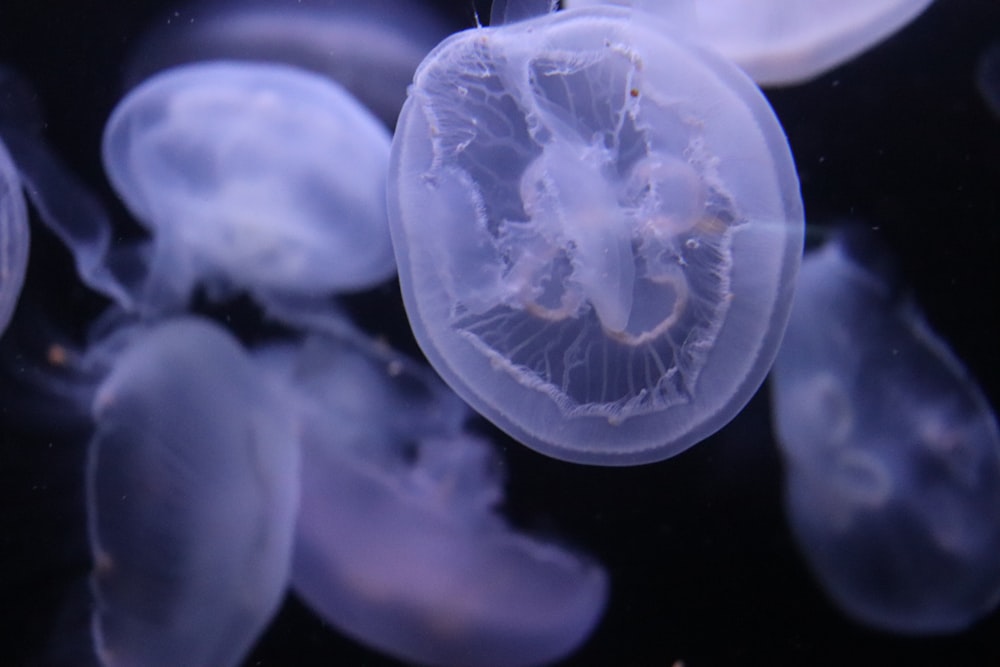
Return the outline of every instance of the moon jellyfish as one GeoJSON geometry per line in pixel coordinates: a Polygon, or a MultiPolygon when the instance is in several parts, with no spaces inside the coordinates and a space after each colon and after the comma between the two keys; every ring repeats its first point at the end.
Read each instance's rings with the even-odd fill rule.
{"type": "Polygon", "coordinates": [[[773,374],[774,419],[786,466],[786,504],[791,523],[805,557],[829,594],[847,614],[868,625],[904,633],[956,632],[991,610],[1000,598],[1000,444],[995,416],[979,388],[910,302],[895,292],[890,284],[851,257],[843,241],[833,241],[806,258],[801,271],[793,312],[773,374]]]}
{"type": "Polygon", "coordinates": [[[327,0],[304,4],[300,1],[227,2],[198,2],[176,11],[184,19],[165,22],[143,41],[133,58],[129,79],[135,84],[156,71],[180,64],[203,60],[233,59],[288,63],[328,76],[343,86],[368,107],[389,127],[393,127],[406,95],[406,88],[419,62],[437,43],[451,32],[447,24],[428,7],[410,0],[327,0]]]}
{"type": "Polygon", "coordinates": [[[298,496],[299,450],[292,419],[280,396],[234,339],[212,324],[192,319],[177,319],[139,334],[115,359],[113,367],[96,392],[93,413],[96,425],[87,468],[89,530],[94,562],[92,588],[97,602],[92,624],[99,657],[105,667],[143,665],[224,667],[238,664],[279,605],[287,586],[298,496]]]}
{"type": "Polygon", "coordinates": [[[558,459],[608,465],[638,464],[671,457],[721,428],[745,405],[769,369],[784,328],[801,251],[803,217],[797,178],[783,131],[757,88],[738,70],[715,55],[675,39],[647,17],[614,8],[560,12],[500,27],[465,31],[446,40],[421,64],[396,128],[390,169],[389,216],[407,314],[421,347],[444,378],[473,407],[523,443],[558,459]]]}
{"type": "Polygon", "coordinates": [[[27,212],[17,171],[3,142],[0,140],[0,334],[1,336],[11,318],[21,290],[27,265],[29,241],[27,212]]]}
{"type": "Polygon", "coordinates": [[[353,344],[345,338],[313,334],[297,350],[265,356],[272,368],[278,367],[299,396],[303,444],[302,495],[292,575],[293,589],[323,618],[352,637],[406,661],[459,667],[539,665],[560,658],[582,643],[597,623],[606,602],[606,575],[597,564],[560,547],[515,533],[494,510],[503,497],[497,461],[488,444],[460,430],[469,410],[441,384],[403,357],[377,346],[353,344]]]}
{"type": "MultiPolygon", "coordinates": [[[[928,7],[932,0],[779,0],[748,2],[744,0],[682,0],[681,4],[693,3],[694,24],[688,27],[692,33],[742,68],[760,85],[787,85],[800,83],[819,76],[848,61],[902,29],[928,7]]],[[[574,0],[565,2],[568,8],[604,4],[637,5],[650,12],[675,11],[676,2],[664,2],[655,6],[648,0],[574,0]]]]}
{"type": "Polygon", "coordinates": [[[388,132],[355,100],[334,82],[288,66],[245,63],[211,63],[186,66],[161,73],[130,93],[113,112],[105,132],[103,150],[105,166],[112,183],[133,214],[154,233],[154,247],[144,294],[138,301],[156,310],[183,309],[195,284],[216,295],[243,288],[259,298],[279,298],[283,295],[324,295],[329,291],[358,289],[378,283],[394,274],[394,263],[386,219],[384,190],[389,146],[388,132]]]}

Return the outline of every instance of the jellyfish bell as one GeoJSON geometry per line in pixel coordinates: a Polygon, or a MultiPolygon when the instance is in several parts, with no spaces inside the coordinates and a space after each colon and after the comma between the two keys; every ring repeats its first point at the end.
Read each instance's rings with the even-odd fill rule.
{"type": "Polygon", "coordinates": [[[1000,544],[1000,441],[995,414],[978,386],[936,333],[932,332],[908,296],[849,250],[852,242],[839,235],[804,260],[788,329],[772,374],[773,418],[786,469],[786,511],[801,550],[826,592],[848,615],[867,625],[905,634],[940,634],[960,631],[1000,603],[1000,564],[995,557],[1000,544]]]}
{"type": "Polygon", "coordinates": [[[132,55],[126,83],[131,88],[158,71],[179,65],[208,60],[240,60],[281,63],[298,66],[333,79],[355,96],[390,128],[394,125],[416,66],[437,43],[451,32],[451,26],[424,3],[401,0],[312,0],[306,3],[299,0],[228,0],[192,3],[171,12],[171,16],[145,37],[132,55]]]}
{"type": "Polygon", "coordinates": [[[173,665],[220,667],[237,665],[278,608],[287,587],[298,498],[299,452],[294,425],[280,395],[232,337],[207,321],[183,317],[149,328],[144,327],[103,351],[114,356],[111,369],[93,396],[94,431],[86,471],[88,524],[94,567],[91,583],[94,595],[93,630],[97,653],[103,667],[173,665]]]}
{"type": "Polygon", "coordinates": [[[750,2],[739,0],[692,0],[659,3],[655,0],[564,0],[567,8],[612,4],[629,6],[662,16],[669,14],[670,21],[682,21],[696,37],[741,67],[761,86],[793,85],[811,80],[848,61],[891,36],[916,18],[931,4],[932,0],[812,0],[805,2],[794,0],[777,0],[750,2]]]}
{"type": "Polygon", "coordinates": [[[132,91],[114,110],[104,134],[103,155],[109,178],[126,205],[154,236],[149,272],[140,301],[161,311],[185,307],[195,284],[219,295],[241,289],[261,298],[289,295],[325,295],[332,291],[355,290],[375,285],[393,275],[394,265],[385,212],[384,189],[389,143],[388,132],[341,87],[319,76],[292,67],[257,63],[216,62],[190,65],[163,72],[132,91]]]}
{"type": "Polygon", "coordinates": [[[910,23],[930,5],[933,0],[813,0],[807,3],[786,0],[750,4],[735,0],[700,0],[696,3],[697,21],[703,40],[736,63],[761,85],[790,85],[810,80],[850,60],[886,39],[910,23]]]}
{"type": "Polygon", "coordinates": [[[295,552],[293,587],[324,619],[351,636],[410,663],[473,667],[500,664],[512,667],[545,664],[569,654],[587,638],[597,624],[606,601],[607,579],[599,565],[566,549],[515,533],[489,507],[500,495],[490,479],[461,480],[470,466],[476,466],[485,443],[465,436],[423,439],[415,443],[416,459],[409,471],[391,473],[351,457],[306,453],[303,506],[295,552]],[[450,459],[446,467],[431,463],[434,456],[450,459]]]}
{"type": "Polygon", "coordinates": [[[389,185],[389,216],[407,314],[421,347],[444,379],[479,412],[525,444],[559,459],[620,466],[655,461],[677,454],[721,428],[745,405],[767,373],[783,332],[801,251],[803,219],[798,183],[784,133],[758,89],[740,71],[717,56],[674,36],[662,25],[622,8],[565,11],[507,25],[462,32],[443,42],[419,68],[394,136],[389,185]]]}
{"type": "Polygon", "coordinates": [[[261,361],[297,395],[303,454],[302,494],[292,572],[292,588],[322,618],[353,638],[410,663],[471,667],[500,664],[511,667],[544,664],[568,654],[587,638],[600,618],[607,596],[607,578],[600,565],[563,547],[530,538],[510,528],[495,509],[503,496],[497,456],[488,444],[464,431],[468,408],[430,372],[385,347],[356,336],[338,322],[312,320],[313,331],[299,346],[262,349],[261,361]]]}

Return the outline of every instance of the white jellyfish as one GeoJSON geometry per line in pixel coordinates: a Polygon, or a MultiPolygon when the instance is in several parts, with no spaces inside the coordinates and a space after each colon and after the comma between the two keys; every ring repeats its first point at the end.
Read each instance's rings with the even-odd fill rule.
{"type": "Polygon", "coordinates": [[[302,496],[292,573],[292,588],[327,621],[354,638],[408,662],[458,667],[540,665],[567,655],[588,637],[602,614],[607,594],[607,576],[598,564],[567,549],[520,534],[507,525],[494,508],[503,499],[497,458],[486,442],[463,432],[468,407],[427,371],[402,356],[351,331],[348,324],[312,319],[312,325],[326,331],[309,335],[300,345],[262,350],[261,361],[286,382],[298,400],[303,450],[302,496]]]}
{"type": "Polygon", "coordinates": [[[131,335],[123,349],[101,350],[113,365],[93,399],[94,431],[87,468],[87,507],[94,568],[92,587],[95,599],[93,630],[97,653],[104,667],[155,666],[225,667],[237,665],[278,608],[287,588],[299,491],[299,447],[294,422],[281,395],[231,335],[205,321],[183,317],[131,335]]]}
{"type": "Polygon", "coordinates": [[[322,0],[303,3],[299,0],[217,0],[192,3],[180,8],[171,8],[171,20],[164,21],[142,41],[132,57],[128,78],[133,85],[162,69],[195,61],[224,59],[284,63],[301,67],[328,76],[343,86],[368,107],[389,127],[393,126],[406,95],[406,87],[419,63],[435,44],[451,32],[449,25],[428,6],[408,0],[322,0]]]}
{"type": "Polygon", "coordinates": [[[758,83],[763,86],[796,84],[817,77],[857,56],[900,30],[918,16],[931,4],[931,0],[719,0],[566,0],[566,7],[581,7],[604,4],[630,5],[651,13],[669,15],[672,20],[683,19],[685,30],[743,68],[758,83]]]}
{"type": "Polygon", "coordinates": [[[857,261],[842,238],[807,256],[801,270],[791,320],[773,371],[774,421],[786,468],[786,509],[803,553],[825,589],[845,612],[865,624],[902,633],[939,633],[960,631],[1000,602],[1000,442],[995,415],[977,385],[908,299],[885,278],[857,261]]]}
{"type": "Polygon", "coordinates": [[[225,296],[238,289],[263,299],[292,295],[326,296],[329,292],[366,288],[392,276],[394,265],[386,219],[384,192],[389,143],[388,132],[365,108],[338,85],[315,74],[287,66],[252,63],[204,63],[164,71],[131,92],[114,110],[104,134],[104,164],[112,183],[133,214],[153,232],[153,247],[146,277],[135,300],[148,309],[169,312],[186,306],[193,287],[201,284],[210,295],[225,296]]]}
{"type": "Polygon", "coordinates": [[[22,288],[28,259],[29,238],[27,213],[18,173],[1,138],[0,140],[0,336],[4,332],[12,315],[22,288]]]}
{"type": "Polygon", "coordinates": [[[784,327],[801,251],[802,211],[797,178],[783,131],[760,92],[740,71],[714,54],[674,39],[665,27],[621,8],[565,11],[452,36],[431,53],[418,70],[394,137],[389,186],[390,223],[407,313],[421,347],[444,379],[473,407],[523,443],[559,459],[619,466],[659,460],[684,450],[724,426],[756,391],[770,366],[784,327]]]}

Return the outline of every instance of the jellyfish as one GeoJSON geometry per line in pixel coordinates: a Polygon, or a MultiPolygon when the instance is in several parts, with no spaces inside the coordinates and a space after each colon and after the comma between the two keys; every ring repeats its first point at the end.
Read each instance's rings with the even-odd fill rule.
{"type": "Polygon", "coordinates": [[[739,70],[708,51],[674,40],[663,27],[627,10],[611,7],[559,12],[498,27],[466,31],[444,41],[419,67],[393,141],[389,182],[389,217],[406,311],[421,348],[444,379],[478,411],[525,445],[562,460],[607,465],[644,464],[674,455],[721,429],[745,404],[768,372],[784,329],[801,252],[803,215],[798,182],[784,133],[758,89],[739,70]]]}
{"type": "Polygon", "coordinates": [[[4,332],[12,316],[23,284],[28,258],[29,237],[27,213],[18,173],[2,140],[0,140],[0,336],[4,332]]]}
{"type": "Polygon", "coordinates": [[[597,563],[568,549],[518,533],[506,524],[495,509],[502,497],[499,461],[488,443],[463,429],[469,409],[428,371],[388,348],[350,333],[350,325],[315,324],[312,332],[297,347],[282,346],[262,349],[260,358],[298,394],[303,451],[302,494],[292,569],[292,589],[325,620],[355,639],[410,663],[459,667],[540,665],[565,656],[587,638],[601,616],[607,596],[606,574],[597,563]]]}
{"type": "Polygon", "coordinates": [[[429,7],[402,0],[368,0],[362,3],[349,0],[327,0],[305,3],[288,0],[199,2],[172,12],[172,20],[165,21],[142,41],[133,56],[127,80],[134,86],[157,71],[181,64],[204,60],[246,60],[284,63],[301,67],[332,78],[360,100],[389,127],[393,126],[406,95],[406,88],[419,62],[437,43],[451,32],[450,26],[429,7]]]}
{"type": "Polygon", "coordinates": [[[94,564],[91,585],[95,600],[92,626],[97,653],[104,667],[121,665],[215,667],[237,666],[279,606],[287,588],[298,501],[299,449],[295,425],[281,395],[233,337],[208,321],[184,316],[128,335],[122,330],[97,352],[112,366],[93,397],[94,432],[86,471],[89,532],[94,564]]]}
{"type": "Polygon", "coordinates": [[[154,313],[184,310],[195,287],[200,286],[214,299],[225,298],[240,289],[262,300],[354,290],[372,286],[391,277],[395,269],[387,225],[384,193],[389,144],[388,131],[339,85],[295,67],[268,64],[224,62],[188,65],[161,73],[131,92],[114,111],[106,127],[103,146],[104,163],[111,182],[132,213],[152,232],[154,239],[146,277],[135,300],[154,313]]]}
{"type": "Polygon", "coordinates": [[[670,12],[675,19],[678,5],[691,5],[683,18],[694,20],[685,24],[691,33],[745,70],[759,84],[765,86],[793,85],[813,79],[850,60],[896,33],[917,17],[931,4],[932,0],[811,0],[804,2],[793,0],[772,0],[768,2],[746,2],[742,0],[685,0],[657,3],[646,0],[566,0],[566,7],[581,7],[603,4],[634,5],[652,13],[670,12]]]}
{"type": "Polygon", "coordinates": [[[940,338],[929,327],[912,302],[883,275],[852,257],[851,243],[838,237],[807,257],[801,271],[792,316],[772,375],[773,417],[786,469],[786,510],[804,556],[831,598],[850,616],[863,623],[899,633],[920,634],[958,632],[992,609],[1000,598],[1000,442],[995,415],[978,386],[940,338]]]}

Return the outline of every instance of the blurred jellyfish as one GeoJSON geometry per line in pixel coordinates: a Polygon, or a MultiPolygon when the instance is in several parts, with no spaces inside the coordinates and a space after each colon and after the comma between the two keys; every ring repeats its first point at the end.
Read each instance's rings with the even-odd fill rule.
{"type": "Polygon", "coordinates": [[[500,27],[466,31],[444,41],[420,66],[394,137],[389,184],[389,216],[407,314],[421,347],[449,384],[481,413],[522,442],[557,459],[611,465],[637,464],[671,457],[721,428],[743,407],[768,371],[785,325],[801,251],[803,216],[797,178],[783,131],[757,88],[738,70],[715,55],[675,41],[654,22],[616,7],[561,12],[500,27]]]}
{"type": "Polygon", "coordinates": [[[4,143],[0,139],[0,335],[2,335],[12,315],[22,287],[28,259],[29,235],[27,213],[18,174],[4,143]]]}
{"type": "Polygon", "coordinates": [[[262,300],[290,295],[317,295],[372,286],[390,277],[395,269],[386,218],[384,190],[389,146],[388,132],[341,87],[319,76],[288,66],[248,63],[207,63],[186,66],[163,72],[130,93],[113,112],[105,132],[103,151],[105,166],[112,183],[133,214],[154,233],[153,248],[147,277],[136,300],[152,311],[163,312],[186,308],[192,289],[199,284],[217,299],[239,288],[262,300]]]}
{"type": "Polygon", "coordinates": [[[989,45],[980,58],[977,68],[976,77],[976,85],[988,107],[995,116],[1000,120],[1000,39],[989,45]]]}
{"type": "Polygon", "coordinates": [[[803,82],[816,77],[848,61],[902,29],[929,6],[932,0],[757,0],[686,0],[659,3],[655,0],[563,0],[567,8],[604,4],[632,5],[654,13],[665,11],[675,12],[676,4],[693,4],[694,25],[690,27],[691,33],[740,66],[760,85],[789,85],[803,82]]]}
{"type": "Polygon", "coordinates": [[[773,374],[774,420],[786,467],[786,504],[792,527],[808,562],[831,597],[847,614],[868,625],[903,633],[938,633],[959,631],[992,609],[1000,598],[1000,444],[995,416],[979,388],[942,341],[930,330],[913,304],[895,291],[889,281],[857,262],[840,238],[807,257],[801,270],[792,316],[773,374]]]}
{"type": "Polygon", "coordinates": [[[103,666],[225,667],[238,664],[277,609],[287,587],[298,498],[299,448],[293,421],[283,399],[232,337],[208,322],[182,317],[132,336],[123,350],[114,351],[111,370],[97,390],[92,406],[96,429],[90,448],[87,475],[89,531],[94,561],[92,587],[96,601],[92,630],[103,666]]]}
{"type": "Polygon", "coordinates": [[[292,574],[293,589],[327,621],[356,639],[412,663],[460,667],[538,665],[564,656],[584,641],[596,624],[606,603],[606,576],[598,564],[562,548],[515,533],[494,510],[503,497],[497,459],[486,443],[461,431],[468,411],[464,404],[426,371],[387,348],[345,334],[342,326],[336,334],[313,334],[298,348],[272,348],[261,354],[263,362],[284,378],[298,394],[303,446],[302,496],[292,574]]]}
{"type": "Polygon", "coordinates": [[[161,69],[202,60],[246,60],[285,63],[301,67],[332,78],[353,94],[389,127],[394,125],[414,71],[421,60],[437,43],[451,32],[450,26],[425,4],[406,0],[313,0],[306,2],[299,0],[216,1],[192,3],[176,11],[144,40],[133,57],[128,79],[130,88],[161,69]]]}

